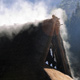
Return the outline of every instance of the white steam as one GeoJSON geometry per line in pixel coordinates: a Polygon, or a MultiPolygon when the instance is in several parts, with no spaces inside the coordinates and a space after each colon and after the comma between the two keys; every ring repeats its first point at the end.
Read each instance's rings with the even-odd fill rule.
{"type": "Polygon", "coordinates": [[[16,34],[21,30],[23,25],[21,24],[23,24],[27,25],[24,23],[34,22],[36,26],[38,23],[38,22],[43,20],[47,18],[48,18],[47,9],[47,8],[44,3],[45,2],[40,1],[42,2],[37,2],[33,4],[32,2],[21,0],[16,0],[16,1],[11,7],[7,8],[3,2],[1,3],[0,4],[0,33],[4,32],[8,33],[6,34],[11,37],[12,36],[12,32],[14,32],[16,34]]]}
{"type": "Polygon", "coordinates": [[[40,21],[46,18],[47,16],[47,9],[45,8],[47,8],[43,2],[41,2],[37,3],[37,2],[34,4],[30,2],[26,1],[18,0],[14,3],[15,4],[10,7],[12,8],[6,8],[4,4],[2,3],[0,6],[1,6],[0,9],[0,25],[6,24],[7,25],[13,25],[15,23],[19,23],[20,24],[28,22],[40,21]]]}

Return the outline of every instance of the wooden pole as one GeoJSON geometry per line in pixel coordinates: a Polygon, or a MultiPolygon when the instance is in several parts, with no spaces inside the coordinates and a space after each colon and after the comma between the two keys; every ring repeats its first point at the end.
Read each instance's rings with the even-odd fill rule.
{"type": "Polygon", "coordinates": [[[55,54],[57,62],[57,69],[62,72],[72,77],[71,74],[71,73],[68,61],[67,59],[65,50],[63,44],[62,39],[59,33],[57,36],[55,33],[55,37],[54,35],[52,40],[53,50],[55,47],[55,54]]]}

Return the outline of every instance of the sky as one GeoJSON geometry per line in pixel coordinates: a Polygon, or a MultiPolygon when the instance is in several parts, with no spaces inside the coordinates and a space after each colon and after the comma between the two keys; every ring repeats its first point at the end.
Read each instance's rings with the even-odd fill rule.
{"type": "MultiPolygon", "coordinates": [[[[48,6],[55,6],[61,2],[63,0],[45,0],[47,1],[43,0],[22,0],[24,1],[28,1],[33,3],[42,1],[48,6]]],[[[18,0],[0,0],[1,1],[6,4],[6,7],[9,7],[17,1],[18,0]]]]}

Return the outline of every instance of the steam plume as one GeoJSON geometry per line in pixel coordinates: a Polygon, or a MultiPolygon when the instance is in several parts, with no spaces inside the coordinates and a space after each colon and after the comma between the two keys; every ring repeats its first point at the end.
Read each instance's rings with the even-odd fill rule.
{"type": "Polygon", "coordinates": [[[7,8],[3,2],[1,3],[0,4],[1,5],[0,10],[0,33],[5,32],[11,37],[12,37],[12,32],[14,32],[16,34],[21,30],[23,25],[21,24],[29,23],[30,22],[34,22],[36,26],[38,23],[38,22],[43,20],[49,17],[46,16],[48,16],[47,12],[47,8],[44,3],[45,2],[40,1],[42,2],[36,2],[34,5],[32,2],[21,0],[16,0],[16,1],[11,7],[7,8]]]}

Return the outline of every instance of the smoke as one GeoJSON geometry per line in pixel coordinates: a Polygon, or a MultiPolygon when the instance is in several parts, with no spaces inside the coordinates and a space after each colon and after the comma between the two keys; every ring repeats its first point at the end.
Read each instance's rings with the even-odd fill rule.
{"type": "Polygon", "coordinates": [[[46,6],[43,1],[38,2],[34,3],[28,1],[20,0],[15,0],[17,1],[13,3],[15,4],[10,5],[12,6],[6,7],[6,4],[2,3],[4,2],[0,3],[0,33],[5,32],[3,33],[7,33],[7,35],[11,37],[13,32],[16,34],[21,30],[23,25],[25,24],[26,25],[25,23],[29,23],[28,24],[31,22],[34,22],[36,26],[38,23],[39,22],[47,18],[48,18],[47,10],[48,10],[46,6]]]}
{"type": "Polygon", "coordinates": [[[11,25],[16,24],[14,23],[20,24],[28,22],[40,21],[46,18],[47,16],[47,8],[43,2],[41,2],[37,3],[37,2],[34,4],[28,1],[17,0],[14,4],[14,5],[11,6],[11,8],[6,8],[6,7],[3,3],[1,4],[0,15],[0,25],[6,24],[7,25],[11,25]]]}

